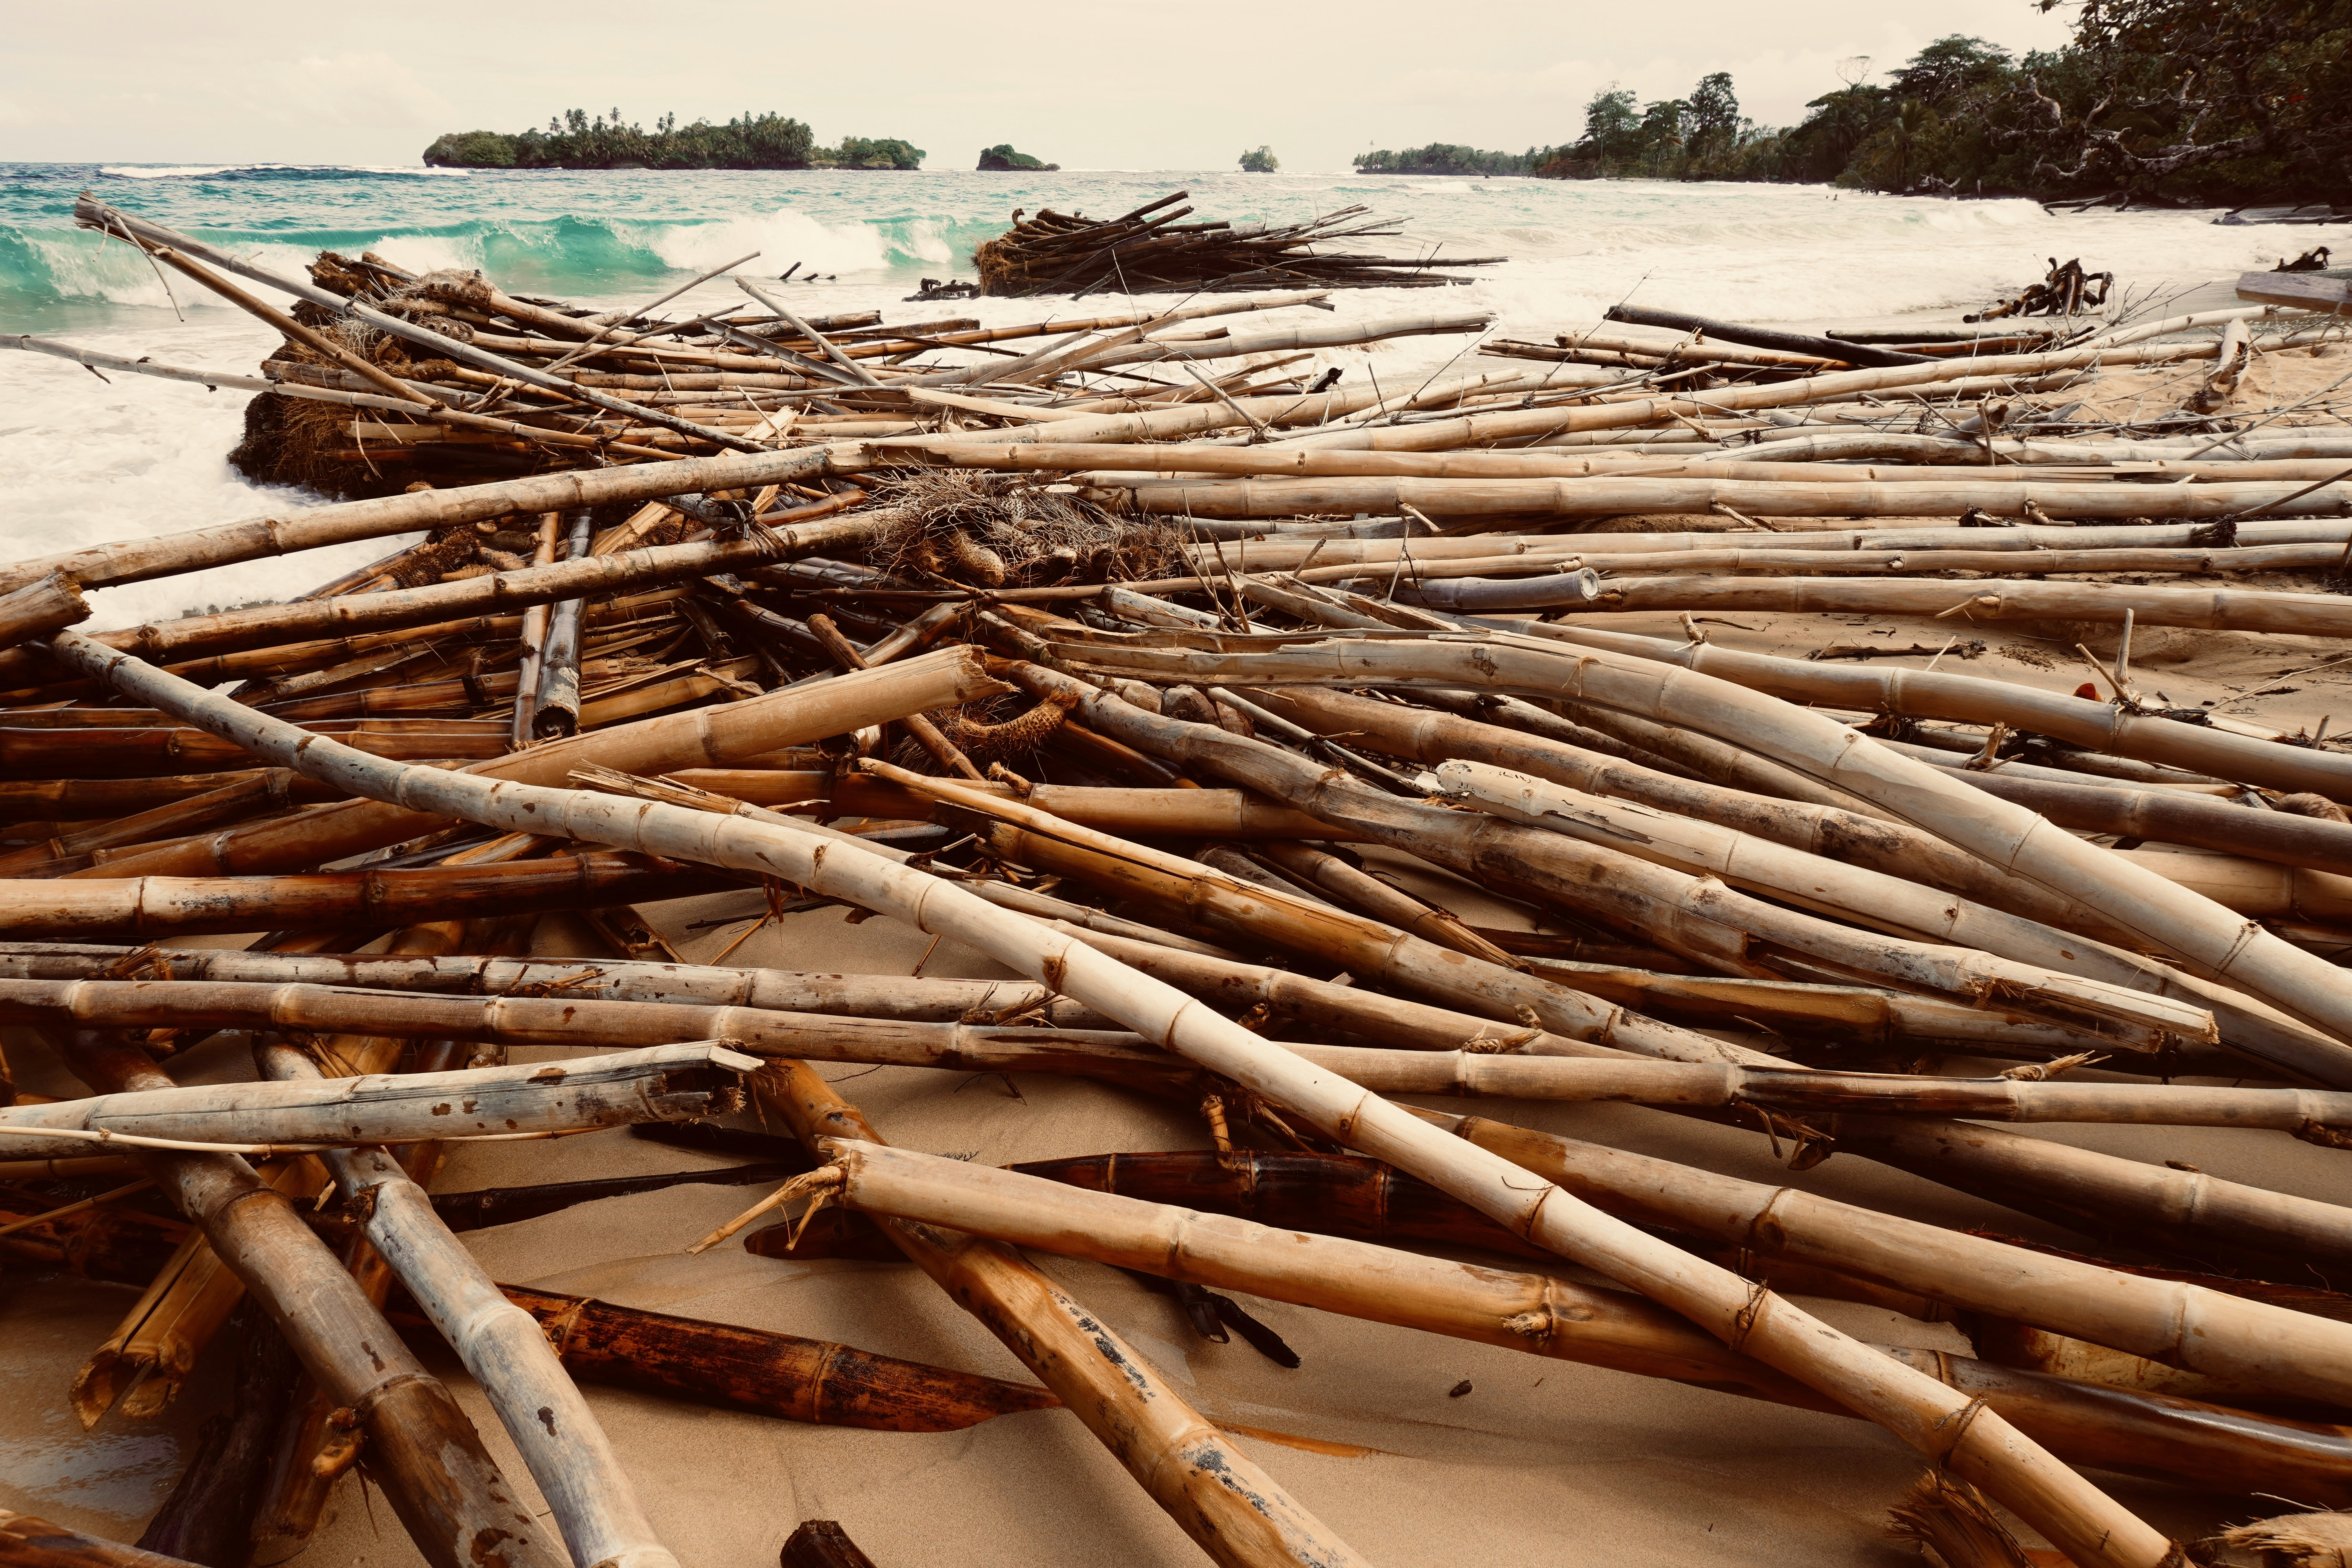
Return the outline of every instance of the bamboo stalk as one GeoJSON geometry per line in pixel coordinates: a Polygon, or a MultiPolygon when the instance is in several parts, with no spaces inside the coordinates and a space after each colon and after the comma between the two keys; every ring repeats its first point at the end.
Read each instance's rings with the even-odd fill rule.
{"type": "MultiPolygon", "coordinates": [[[[1081,1420],[1213,1561],[1234,1567],[1286,1563],[1339,1568],[1362,1561],[1187,1403],[1109,1329],[1008,1247],[956,1231],[890,1220],[882,1227],[902,1252],[1002,1341],[1081,1420]]],[[[866,1119],[802,1063],[786,1062],[764,1070],[752,1081],[761,1101],[779,1111],[814,1152],[826,1138],[846,1135],[881,1143],[866,1119]]]]}
{"type": "MultiPolygon", "coordinates": [[[[1364,641],[1270,655],[1151,655],[1090,647],[1083,656],[1096,665],[1131,674],[1141,668],[1271,684],[1441,683],[1504,687],[1542,694],[1571,688],[1580,700],[1742,737],[1752,746],[1865,799],[1928,831],[2099,910],[2114,924],[2340,1039],[2352,1036],[2352,1002],[2332,980],[2335,970],[2142,868],[2053,827],[2044,820],[1893,753],[1827,718],[1709,677],[1622,655],[1579,650],[1564,661],[1539,642],[1498,637],[1477,643],[1431,642],[1415,648],[1364,641]]],[[[2352,1048],[2308,1048],[2284,1065],[2329,1083],[2352,1083],[2352,1048]]],[[[2258,1047],[2265,1056],[2279,1051],[2279,1042],[2264,1039],[2258,1047]]]]}
{"type": "MultiPolygon", "coordinates": [[[[528,728],[530,740],[540,741],[561,738],[578,732],[582,721],[580,665],[583,599],[570,598],[556,602],[550,613],[549,626],[539,664],[528,728]]],[[[591,514],[583,511],[572,514],[566,560],[579,560],[590,556],[591,514]]]]}
{"type": "MultiPolygon", "coordinates": [[[[533,739],[530,718],[542,671],[550,612],[547,602],[531,603],[522,612],[519,646],[518,677],[508,731],[511,749],[524,750],[533,739]]],[[[542,569],[554,563],[561,513],[549,512],[539,517],[531,569],[542,569]]]]}
{"type": "Polygon", "coordinates": [[[78,585],[62,573],[52,573],[0,595],[0,649],[10,648],[24,641],[87,619],[90,610],[78,585]]]}
{"type": "MultiPolygon", "coordinates": [[[[586,470],[568,470],[496,483],[417,492],[317,508],[287,517],[270,516],[109,543],[0,566],[0,592],[12,592],[57,572],[88,590],[353,542],[525,513],[590,509],[734,487],[784,482],[824,472],[826,458],[821,450],[801,449],[749,456],[732,455],[586,470]]],[[[787,555],[830,547],[865,536],[862,520],[845,519],[798,525],[782,531],[787,555]]]]}
{"type": "Polygon", "coordinates": [[[698,1042],[592,1058],[460,1071],[352,1077],[278,1084],[186,1087],[0,1110],[0,1147],[11,1157],[27,1157],[44,1130],[64,1129],[196,1142],[371,1144],[570,1130],[719,1114],[740,1100],[728,1073],[755,1068],[757,1061],[698,1042]]]}
{"type": "Polygon", "coordinates": [[[1787,1188],[1777,1188],[1496,1121],[1423,1112],[1414,1114],[1626,1218],[1703,1236],[1771,1258],[1823,1266],[1963,1308],[2052,1330],[2278,1395],[2344,1405],[2352,1387],[2352,1325],[2171,1280],[2120,1271],[1890,1215],[1787,1188]]]}
{"type": "MultiPolygon", "coordinates": [[[[466,770],[485,778],[537,784],[561,780],[587,762],[639,773],[698,766],[719,766],[783,747],[814,742],[941,705],[966,701],[1002,690],[971,649],[946,649],[890,666],[720,707],[651,719],[541,746],[466,770]]],[[[125,858],[111,868],[117,877],[203,873],[250,874],[298,868],[328,862],[447,826],[450,819],[373,800],[359,800],[278,823],[230,830],[208,841],[163,852],[125,858]]]]}
{"type": "Polygon", "coordinates": [[[231,1412],[203,1427],[196,1452],[174,1489],[147,1525],[138,1543],[142,1549],[167,1552],[208,1564],[246,1562],[258,1492],[266,1473],[278,1419],[295,1387],[299,1366],[284,1339],[257,1307],[242,1310],[242,1331],[236,1334],[237,1369],[231,1412]]]}
{"type": "MultiPolygon", "coordinates": [[[[240,1159],[225,1155],[146,1154],[142,1163],[196,1225],[292,1345],[309,1373],[343,1406],[353,1410],[367,1438],[370,1470],[433,1568],[540,1568],[552,1560],[528,1513],[518,1506],[476,1431],[443,1385],[425,1373],[283,1196],[265,1189],[240,1159]]],[[[139,1052],[91,1044],[78,1045],[68,1061],[93,1087],[114,1092],[173,1087],[139,1052]]]]}
{"type": "MultiPolygon", "coordinates": [[[[483,1389],[549,1504],[575,1563],[614,1564],[615,1568],[675,1568],[677,1558],[658,1542],[611,1445],[533,1316],[513,1304],[433,1213],[430,1201],[382,1147],[364,1147],[325,1155],[344,1199],[364,1215],[362,1230],[483,1389]]],[[[294,1088],[324,1087],[314,1065],[289,1047],[264,1051],[261,1063],[268,1077],[294,1088]]],[[[706,1050],[677,1059],[731,1067],[749,1066],[750,1059],[706,1050]]],[[[482,1089],[444,1082],[445,1090],[489,1099],[482,1089]]],[[[545,1079],[543,1068],[488,1070],[545,1079]]],[[[415,1075],[407,1084],[474,1075],[415,1075]]],[[[348,1094],[366,1095],[372,1088],[363,1081],[348,1094]]],[[[665,1107],[656,1116],[677,1114],[682,1108],[665,1107]]],[[[572,1082],[583,1076],[576,1064],[569,1069],[572,1082]]]]}
{"type": "MultiPolygon", "coordinates": [[[[1433,517],[1577,517],[1702,512],[1721,505],[1750,517],[1950,517],[1978,508],[2000,515],[2021,515],[2029,505],[2053,518],[2120,519],[2142,516],[2213,520],[2256,508],[2273,517],[2338,517],[2352,496],[2352,484],[2307,486],[2284,481],[2162,486],[2070,483],[2031,479],[1886,482],[1772,481],[1760,479],[1610,478],[1549,479],[1337,479],[1315,480],[1225,480],[1095,488],[1088,498],[1152,515],[1246,519],[1360,513],[1383,514],[1409,507],[1433,517]]],[[[1550,416],[1575,429],[1578,409],[1550,416]]]]}
{"type": "Polygon", "coordinates": [[[181,879],[114,875],[127,861],[92,867],[97,877],[0,881],[0,929],[17,938],[97,939],[131,935],[145,937],[416,923],[497,912],[521,913],[688,895],[740,885],[739,879],[701,867],[604,852],[495,866],[455,866],[259,877],[181,879]]]}
{"type": "MultiPolygon", "coordinates": [[[[958,1431],[1000,1415],[1054,1406],[1055,1399],[1042,1388],[869,1352],[849,1345],[626,1308],[591,1299],[501,1284],[506,1299],[538,1320],[568,1371],[581,1380],[718,1407],[805,1423],[901,1432],[958,1431]]],[[[87,1278],[135,1285],[145,1283],[191,1228],[184,1223],[131,1209],[88,1213],[0,1237],[0,1249],[27,1261],[87,1278]]],[[[386,1316],[400,1325],[425,1326],[415,1306],[394,1291],[386,1316]]],[[[14,1215],[39,1202],[0,1190],[0,1215],[14,1215]]]]}
{"type": "Polygon", "coordinates": [[[2165,1539],[1981,1408],[1946,1431],[1969,1403],[1941,1384],[1899,1367],[1727,1271],[1698,1264],[1545,1184],[1534,1192],[1505,1160],[1471,1157],[1404,1111],[1276,1050],[1174,991],[1028,921],[1016,921],[950,885],[866,853],[853,841],[649,803],[630,803],[379,762],[264,718],[66,631],[52,647],[77,669],[320,775],[407,801],[445,801],[509,831],[521,826],[633,844],[693,841],[707,863],[747,865],[966,942],[1297,1113],[1318,1131],[1392,1160],[1568,1256],[1631,1283],[1734,1344],[1865,1414],[1986,1489],[2088,1568],[2157,1568],[2170,1552],[2165,1539]]]}
{"type": "MultiPolygon", "coordinates": [[[[1798,1406],[1849,1414],[1801,1384],[1771,1373],[1649,1301],[1546,1276],[1480,1268],[1351,1240],[1172,1205],[845,1139],[824,1144],[843,1179],[837,1200],[852,1209],[973,1231],[1008,1243],[1418,1330],[1798,1406]]],[[[2137,1396],[2053,1377],[2029,1380],[1963,1356],[1882,1348],[1884,1353],[1976,1396],[2073,1464],[2158,1475],[2187,1484],[2267,1491],[2286,1469],[2316,1482],[2325,1499],[2352,1498],[2339,1456],[2352,1451],[2352,1432],[2258,1420],[2208,1405],[2137,1396]]],[[[1171,1156],[1109,1156],[1110,1162],[1150,1163],[1171,1156]]]]}
{"type": "MultiPolygon", "coordinates": [[[[1032,1016],[1055,1028],[1103,1027],[1107,1022],[1033,981],[847,975],[626,961],[452,956],[397,956],[265,952],[225,950],[156,950],[148,973],[180,981],[276,984],[297,984],[481,996],[523,990],[540,998],[704,1004],[769,1011],[1004,1026],[1032,1016]]],[[[39,980],[103,979],[141,949],[0,942],[0,978],[39,980]]]]}
{"type": "Polygon", "coordinates": [[[183,1558],[174,1557],[81,1533],[34,1515],[0,1510],[0,1563],[8,1568],[201,1568],[183,1558]]]}

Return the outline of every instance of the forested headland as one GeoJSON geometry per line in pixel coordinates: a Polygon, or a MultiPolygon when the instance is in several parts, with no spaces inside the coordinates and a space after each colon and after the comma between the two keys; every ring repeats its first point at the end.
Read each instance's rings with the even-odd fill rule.
{"type": "Polygon", "coordinates": [[[1712,72],[1681,98],[1644,99],[1635,89],[1612,84],[1585,104],[1582,134],[1568,145],[1511,153],[1441,144],[1358,156],[1360,172],[1808,182],[1907,194],[2000,195],[2211,205],[2352,200],[2352,0],[2084,0],[2067,47],[2020,56],[1980,38],[1956,35],[1939,39],[1891,70],[1860,56],[1843,62],[1842,84],[1810,101],[1806,117],[1795,126],[1766,127],[1743,115],[1730,73],[1712,72]]]}
{"type": "Polygon", "coordinates": [[[848,136],[834,146],[819,146],[806,123],[772,112],[741,115],[719,125],[703,119],[681,126],[674,114],[662,116],[652,131],[625,121],[617,107],[607,115],[591,115],[578,108],[551,118],[544,131],[534,129],[513,134],[486,131],[445,133],[424,151],[423,161],[430,166],[533,169],[810,169],[913,170],[928,153],[902,140],[848,136]]]}

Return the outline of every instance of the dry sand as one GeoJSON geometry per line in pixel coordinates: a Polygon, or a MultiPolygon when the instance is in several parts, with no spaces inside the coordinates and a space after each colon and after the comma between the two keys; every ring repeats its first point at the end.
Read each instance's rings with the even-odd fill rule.
{"type": "MultiPolygon", "coordinates": [[[[1249,1455],[1373,1562],[1445,1568],[1551,1563],[1685,1568],[1694,1563],[1838,1568],[1918,1560],[1883,1535],[1884,1512],[1921,1468],[1911,1454],[1866,1424],[1264,1302],[1244,1302],[1299,1350],[1304,1366],[1284,1372],[1244,1345],[1198,1342],[1173,1303],[1106,1268],[1040,1257],[1046,1272],[1108,1321],[1213,1420],[1286,1436],[1241,1439],[1249,1455]]],[[[800,1519],[837,1518],[882,1568],[1151,1568],[1200,1563],[1201,1555],[1066,1412],[1029,1412],[944,1436],[809,1427],[589,1386],[586,1394],[628,1465],[660,1534],[690,1568],[765,1568],[800,1519]]],[[[750,1200],[743,1188],[689,1184],[466,1236],[495,1278],[655,1310],[845,1342],[871,1350],[1026,1381],[1016,1360],[910,1266],[766,1260],[729,1244],[696,1258],[682,1248],[750,1200]]],[[[125,1541],[135,1538],[185,1461],[194,1428],[225,1395],[218,1366],[206,1367],[162,1419],[79,1429],[65,1401],[69,1378],[132,1300],[131,1290],[17,1272],[0,1283],[0,1504],[125,1541]]],[[[824,1068],[895,1143],[992,1163],[1207,1145],[1200,1124],[1160,1105],[1096,1085],[937,1073],[824,1068]]],[[[2066,1247],[2066,1232],[1849,1156],[1792,1176],[1758,1136],[1626,1107],[1495,1105],[1431,1100],[1947,1225],[1988,1227],[2066,1247]]],[[[2295,727],[2352,718],[2352,666],[2285,677],[2344,651],[2322,639],[2143,632],[2134,662],[2174,700],[2295,727]]],[[[2347,1157],[2273,1134],[2208,1130],[2027,1128],[2028,1133],[2151,1162],[2179,1159],[2231,1180],[2340,1202],[2347,1157]]],[[[462,1147],[435,1184],[442,1191],[727,1164],[612,1132],[550,1142],[462,1147]]],[[[787,916],[739,946],[730,963],[885,975],[913,973],[929,939],[882,918],[850,926],[836,909],[787,916]]],[[[1951,623],[1738,615],[1707,630],[1732,646],[1801,655],[1825,636],[1941,645],[1951,623]]],[[[383,1504],[346,1477],[308,1562],[403,1568],[421,1561],[383,1504]]],[[[2066,650],[2081,628],[2003,625],[1979,629],[1990,651],[1969,669],[2069,690],[2085,676],[2066,650]]],[[[2103,1476],[2100,1481],[2159,1528],[2184,1538],[2278,1510],[2274,1504],[2103,1476]]],[[[759,894],[684,900],[652,911],[688,960],[708,962],[761,910],[759,894]],[[690,932],[688,925],[740,913],[743,921],[690,932]]],[[[1803,1301],[1849,1331],[1886,1342],[1966,1352],[1957,1330],[1848,1304],[1803,1301]]],[[[2245,403],[2300,395],[2352,366],[2343,358],[2264,362],[2245,403]]],[[[446,1351],[426,1350],[526,1496],[537,1497],[491,1413],[446,1351]]],[[[26,1089],[76,1094],[29,1041],[9,1040],[26,1089]]],[[[1446,901],[1486,924],[1527,923],[1518,912],[1447,878],[1446,901]]],[[[223,1039],[201,1050],[188,1070],[213,1079],[250,1077],[238,1042],[223,1039]]],[[[982,955],[941,942],[922,966],[931,975],[1003,975],[982,955]]],[[[2095,395],[2103,405],[2179,394],[2148,377],[2112,376],[2095,395]]],[[[568,918],[550,917],[537,941],[548,953],[600,952],[568,918]]],[[[1609,625],[1675,634],[1675,616],[1622,616],[1609,625]]]]}

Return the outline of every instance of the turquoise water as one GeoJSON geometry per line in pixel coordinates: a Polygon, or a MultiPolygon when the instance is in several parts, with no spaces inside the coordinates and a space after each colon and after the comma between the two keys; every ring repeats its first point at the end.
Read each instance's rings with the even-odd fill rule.
{"type": "MultiPolygon", "coordinates": [[[[332,167],[0,164],[0,333],[37,332],[117,354],[247,374],[277,340],[268,328],[177,278],[170,293],[139,255],[71,226],[80,190],[294,276],[321,248],[377,251],[407,268],[481,268],[507,289],[607,307],[636,302],[755,250],[743,273],[771,279],[799,262],[790,297],[811,313],[879,308],[893,321],[969,314],[991,324],[1101,312],[1116,301],[995,300],[902,304],[920,277],[971,276],[970,251],[1025,207],[1111,216],[1183,188],[1202,217],[1294,221],[1356,204],[1401,220],[1402,237],[1362,243],[1387,255],[1509,256],[1466,289],[1343,292],[1339,316],[1359,320],[1466,308],[1492,312],[1496,334],[1544,342],[1622,300],[1752,321],[1868,322],[1915,311],[1958,312],[2038,279],[2053,256],[2116,271],[2128,288],[2155,293],[2273,262],[2287,244],[2351,247],[2344,231],[2215,226],[2209,213],[2052,216],[2029,201],[1946,202],[1833,192],[1824,187],[1160,171],[1031,173],[516,172],[332,167]]],[[[147,378],[100,378],[56,359],[0,353],[0,552],[11,558],[317,504],[317,497],[260,492],[226,468],[246,398],[147,378]]],[[[205,576],[108,591],[98,597],[99,625],[299,592],[385,549],[365,544],[205,576]]],[[[1421,375],[1471,351],[1472,338],[1432,335],[1317,355],[1349,377],[1421,375]]],[[[686,312],[741,298],[725,281],[707,284],[671,308],[686,312]]]]}

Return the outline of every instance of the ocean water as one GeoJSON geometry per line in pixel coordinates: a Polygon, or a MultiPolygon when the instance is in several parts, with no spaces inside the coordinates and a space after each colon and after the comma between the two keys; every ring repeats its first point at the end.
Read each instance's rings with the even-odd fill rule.
{"type": "MultiPolygon", "coordinates": [[[[1364,319],[1465,308],[1495,311],[1496,334],[1544,341],[1622,300],[1757,321],[1855,321],[1976,307],[2038,278],[2053,258],[2078,257],[2137,291],[2184,289],[2321,242],[2352,248],[2352,231],[2216,226],[2213,213],[2048,214],[2031,201],[1942,202],[1793,186],[1130,171],[1048,173],[506,172],[295,165],[0,165],[0,334],[33,332],[120,354],[250,374],[276,334],[175,275],[171,288],[130,247],[73,228],[71,205],[81,190],[295,276],[318,249],[375,250],[407,268],[481,268],[507,289],[611,307],[648,300],[700,271],[757,250],[743,273],[770,279],[800,264],[789,298],[806,314],[881,308],[889,321],[971,314],[992,324],[1108,312],[1113,299],[900,303],[923,277],[970,277],[971,247],[1006,227],[1015,208],[1114,216],[1182,188],[1202,216],[1286,222],[1358,204],[1399,220],[1399,237],[1362,243],[1384,255],[1509,256],[1463,289],[1343,292],[1342,315],[1364,319]]],[[[10,559],[320,503],[315,496],[257,489],[226,468],[247,395],[117,374],[109,382],[65,361],[0,353],[0,556],[10,559]]],[[[95,626],[296,594],[393,547],[387,541],[100,593],[95,626]]],[[[1468,351],[1465,337],[1423,337],[1322,358],[1387,381],[1428,374],[1468,351]]],[[[719,282],[684,298],[674,310],[740,298],[719,282]]]]}

